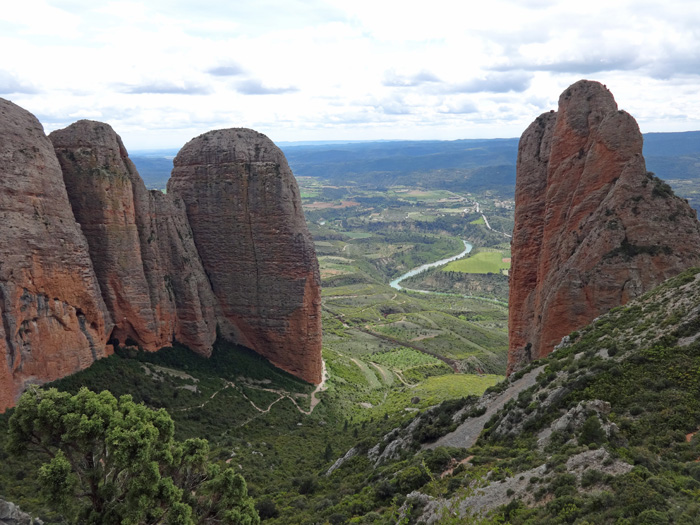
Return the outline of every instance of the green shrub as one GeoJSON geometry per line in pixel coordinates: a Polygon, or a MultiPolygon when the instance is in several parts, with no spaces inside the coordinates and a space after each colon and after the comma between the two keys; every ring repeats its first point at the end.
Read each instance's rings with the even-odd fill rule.
{"type": "Polygon", "coordinates": [[[595,444],[600,445],[604,443],[606,439],[605,431],[603,429],[597,415],[590,415],[581,427],[581,431],[578,440],[579,445],[584,445],[595,444]]]}

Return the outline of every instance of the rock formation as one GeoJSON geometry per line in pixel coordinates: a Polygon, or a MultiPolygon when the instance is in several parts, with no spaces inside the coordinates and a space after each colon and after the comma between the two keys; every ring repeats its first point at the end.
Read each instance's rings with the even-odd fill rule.
{"type": "Polygon", "coordinates": [[[18,506],[10,502],[0,499],[0,525],[39,525],[43,524],[43,521],[37,518],[32,518],[32,516],[26,513],[22,512],[18,506]]]}
{"type": "Polygon", "coordinates": [[[265,136],[249,130],[215,131],[192,140],[180,153],[168,194],[147,190],[117,134],[106,123],[80,121],[47,137],[36,117],[10,102],[0,98],[0,327],[0,412],[13,405],[27,384],[48,382],[80,370],[112,352],[114,343],[135,344],[150,352],[177,341],[208,357],[218,333],[263,355],[274,364],[307,381],[321,382],[320,278],[314,248],[303,216],[298,188],[281,151],[265,136]]]}
{"type": "Polygon", "coordinates": [[[560,95],[558,112],[546,113],[537,118],[522,135],[518,151],[509,315],[509,373],[533,359],[547,355],[564,336],[588,323],[599,315],[651,289],[664,280],[691,266],[700,264],[700,226],[695,213],[685,201],[675,196],[668,185],[647,172],[642,154],[642,136],[634,119],[624,111],[619,111],[611,93],[598,82],[579,81],[560,95]]]}
{"type": "Polygon", "coordinates": [[[185,145],[175,158],[172,176],[168,183],[168,194],[175,194],[183,199],[198,251],[223,315],[219,323],[223,336],[253,349],[279,367],[312,383],[320,383],[322,370],[321,353],[320,277],[314,247],[304,219],[298,188],[283,153],[265,136],[252,130],[238,128],[213,131],[197,137],[185,145]]]}
{"type": "Polygon", "coordinates": [[[88,246],[71,210],[60,167],[51,144],[37,119],[25,110],[6,100],[0,99],[0,316],[0,412],[13,405],[17,396],[28,383],[50,381],[82,369],[109,353],[106,344],[111,328],[111,320],[103,301],[88,250],[88,246]]]}
{"type": "Polygon", "coordinates": [[[177,340],[201,354],[210,355],[216,335],[215,301],[194,244],[182,201],[156,191],[148,191],[129,158],[120,138],[106,123],[82,120],[64,129],[51,133],[49,137],[53,144],[61,166],[73,211],[87,239],[102,295],[115,323],[112,339],[121,343],[132,341],[148,351],[154,351],[177,340]]]}

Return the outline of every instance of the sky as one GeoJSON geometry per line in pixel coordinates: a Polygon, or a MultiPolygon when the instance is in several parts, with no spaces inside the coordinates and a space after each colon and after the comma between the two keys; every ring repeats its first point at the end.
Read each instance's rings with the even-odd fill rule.
{"type": "Polygon", "coordinates": [[[592,0],[585,1],[523,0],[151,0],[147,2],[90,0],[23,0],[4,3],[0,13],[0,95],[37,115],[47,133],[84,118],[108,122],[123,139],[127,149],[178,148],[193,137],[212,129],[249,126],[276,141],[446,139],[517,137],[541,113],[555,108],[561,91],[581,78],[599,80],[613,92],[619,107],[635,116],[643,132],[700,130],[700,1],[592,0]]]}

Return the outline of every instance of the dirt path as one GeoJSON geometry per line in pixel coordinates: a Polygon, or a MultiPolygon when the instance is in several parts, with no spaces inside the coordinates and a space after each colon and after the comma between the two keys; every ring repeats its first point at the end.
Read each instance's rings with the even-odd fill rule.
{"type": "Polygon", "coordinates": [[[371,365],[378,370],[382,377],[383,381],[385,384],[389,384],[390,380],[387,375],[384,369],[383,369],[377,364],[373,362],[370,362],[371,365]]]}
{"type": "MultiPolygon", "coordinates": [[[[275,404],[285,398],[289,399],[295,406],[300,413],[307,415],[311,414],[320,401],[317,396],[317,394],[327,389],[327,382],[330,376],[326,366],[325,361],[322,361],[322,381],[311,394],[310,408],[307,410],[299,406],[295,397],[300,396],[309,397],[305,394],[301,394],[297,395],[281,389],[274,389],[262,387],[246,383],[243,385],[248,388],[277,394],[278,398],[271,402],[267,408],[260,408],[248,397],[240,386],[230,381],[225,381],[225,385],[220,389],[211,394],[208,399],[199,405],[177,409],[180,411],[187,411],[202,408],[221,392],[228,388],[234,388],[239,391],[246,401],[248,401],[253,408],[261,414],[268,413],[275,404]]],[[[255,418],[252,418],[240,424],[242,426],[255,418]]]]}
{"type": "Polygon", "coordinates": [[[475,456],[471,455],[458,462],[454,462],[451,466],[441,473],[440,478],[441,479],[445,478],[447,476],[451,475],[458,466],[466,464],[474,458],[474,457],[475,456]]]}
{"type": "Polygon", "coordinates": [[[428,335],[424,335],[416,337],[412,339],[409,340],[412,342],[416,342],[421,341],[427,339],[431,339],[436,337],[440,334],[426,334],[428,335]]]}
{"type": "Polygon", "coordinates": [[[433,449],[440,446],[462,447],[469,448],[475,444],[485,425],[494,413],[504,406],[509,400],[515,397],[521,392],[534,385],[537,377],[544,368],[544,366],[535,369],[526,374],[521,378],[512,383],[508,389],[500,394],[490,402],[485,413],[478,417],[468,419],[458,427],[455,431],[445,435],[433,443],[424,446],[425,449],[433,449]]]}
{"type": "Polygon", "coordinates": [[[309,416],[313,411],[316,406],[321,400],[317,398],[317,394],[326,390],[327,388],[327,382],[329,378],[330,380],[330,375],[327,369],[326,364],[324,360],[322,360],[322,381],[311,394],[311,399],[310,408],[309,412],[301,411],[309,416]]]}
{"type": "Polygon", "coordinates": [[[397,369],[392,370],[401,383],[410,388],[414,388],[419,385],[417,384],[412,384],[406,381],[404,377],[403,376],[401,371],[397,369]]]}

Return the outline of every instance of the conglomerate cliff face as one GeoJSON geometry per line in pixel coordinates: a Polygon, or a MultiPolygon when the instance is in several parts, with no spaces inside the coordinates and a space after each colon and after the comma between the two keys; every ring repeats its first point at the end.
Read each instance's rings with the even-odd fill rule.
{"type": "Polygon", "coordinates": [[[210,355],[219,329],[221,336],[254,349],[278,366],[310,382],[321,382],[321,332],[319,271],[312,242],[302,212],[298,189],[281,151],[265,136],[249,130],[223,130],[194,139],[181,151],[169,194],[147,190],[117,134],[106,123],[80,121],[47,137],[36,117],[12,103],[0,98],[0,366],[0,412],[12,406],[28,384],[49,382],[84,368],[113,351],[113,342],[136,344],[146,350],[156,350],[177,341],[204,355],[210,355]]]}
{"type": "Polygon", "coordinates": [[[321,349],[320,279],[314,247],[304,219],[298,188],[284,155],[266,136],[248,129],[237,128],[209,132],[192,140],[184,146],[175,159],[172,176],[168,183],[168,193],[180,196],[185,203],[195,242],[223,315],[219,324],[223,335],[258,352],[277,366],[312,383],[320,383],[322,370],[321,349]]]}
{"type": "Polygon", "coordinates": [[[168,345],[176,340],[205,355],[210,355],[216,335],[215,301],[194,245],[182,202],[156,191],[148,191],[129,158],[120,138],[109,125],[95,121],[81,120],[64,129],[49,134],[60,163],[74,214],[86,237],[103,297],[115,323],[112,340],[120,342],[133,341],[146,350],[153,351],[168,345]]]}
{"type": "Polygon", "coordinates": [[[4,99],[0,99],[0,319],[0,412],[13,405],[18,395],[29,383],[43,383],[81,370],[110,352],[106,344],[112,326],[111,319],[101,295],[86,241],[75,219],[69,203],[60,167],[51,144],[37,119],[27,111],[4,99]]]}
{"type": "Polygon", "coordinates": [[[579,81],[560,95],[558,112],[546,113],[537,118],[522,135],[518,151],[509,313],[509,373],[533,359],[547,355],[564,336],[588,323],[599,315],[638,296],[688,267],[700,264],[700,224],[693,209],[683,200],[675,196],[667,185],[646,171],[642,150],[642,136],[634,119],[627,112],[619,111],[612,95],[602,84],[590,81],[579,81]]]}

